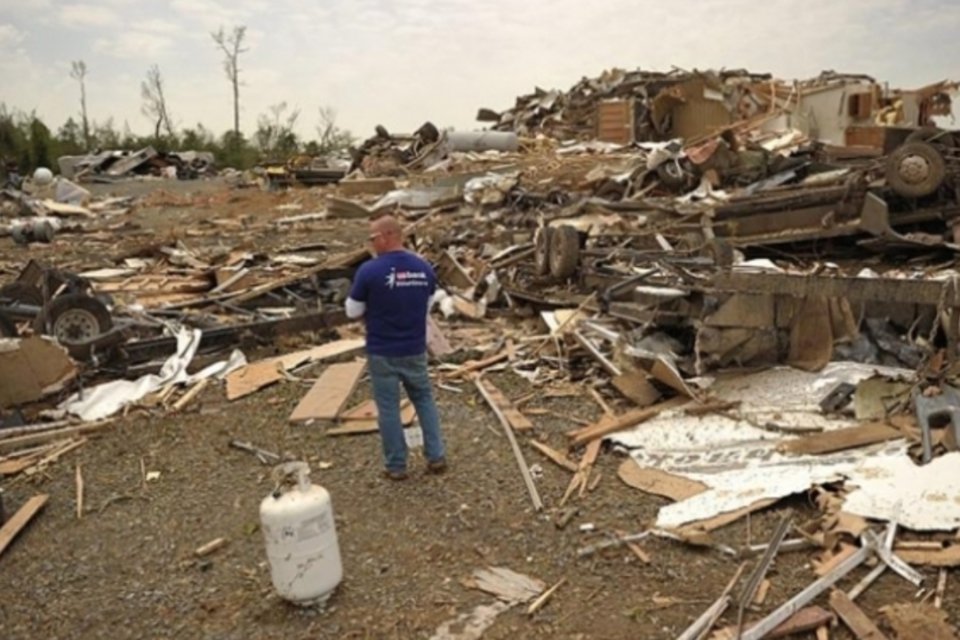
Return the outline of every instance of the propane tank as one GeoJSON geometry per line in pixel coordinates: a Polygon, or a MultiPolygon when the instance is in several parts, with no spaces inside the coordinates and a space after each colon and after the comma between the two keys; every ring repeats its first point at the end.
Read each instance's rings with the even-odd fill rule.
{"type": "Polygon", "coordinates": [[[323,606],[342,579],[343,572],[330,495],[325,488],[309,483],[309,466],[303,462],[293,462],[278,466],[274,471],[274,477],[278,482],[278,488],[261,502],[260,509],[261,527],[264,534],[273,585],[280,596],[300,606],[323,606]],[[296,476],[296,485],[285,490],[281,487],[289,476],[296,476]]]}

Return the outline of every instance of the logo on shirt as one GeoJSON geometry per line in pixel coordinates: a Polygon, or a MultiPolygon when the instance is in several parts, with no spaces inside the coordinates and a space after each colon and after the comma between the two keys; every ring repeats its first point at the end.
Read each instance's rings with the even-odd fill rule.
{"type": "Polygon", "coordinates": [[[429,280],[427,274],[422,271],[397,271],[394,266],[386,277],[385,283],[388,288],[393,289],[397,287],[424,287],[429,286],[429,280]]]}

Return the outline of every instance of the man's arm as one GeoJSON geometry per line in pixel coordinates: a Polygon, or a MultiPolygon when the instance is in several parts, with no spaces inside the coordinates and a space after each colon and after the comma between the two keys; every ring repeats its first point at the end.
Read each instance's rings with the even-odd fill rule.
{"type": "Polygon", "coordinates": [[[357,319],[361,317],[365,314],[368,291],[366,265],[362,265],[358,270],[355,276],[351,289],[345,302],[345,310],[346,314],[349,319],[357,319]]]}
{"type": "Polygon", "coordinates": [[[355,300],[351,297],[348,297],[345,302],[345,310],[346,314],[349,319],[357,319],[362,317],[365,313],[367,303],[355,300]]]}

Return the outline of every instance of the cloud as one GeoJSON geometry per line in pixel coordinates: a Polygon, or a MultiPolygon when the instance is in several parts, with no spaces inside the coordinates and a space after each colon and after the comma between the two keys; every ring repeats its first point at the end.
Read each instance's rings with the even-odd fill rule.
{"type": "Polygon", "coordinates": [[[93,50],[116,58],[125,59],[135,58],[150,59],[156,58],[171,48],[173,43],[172,39],[162,35],[140,31],[128,31],[112,37],[99,38],[93,42],[93,50]]]}
{"type": "Polygon", "coordinates": [[[82,28],[113,27],[121,24],[120,16],[113,10],[104,6],[89,4],[68,4],[56,10],[61,23],[65,26],[73,28],[82,28]]]}
{"type": "Polygon", "coordinates": [[[139,0],[0,0],[0,48],[10,60],[22,51],[44,73],[43,82],[67,82],[66,88],[44,93],[42,83],[21,72],[5,72],[5,94],[26,106],[40,105],[58,123],[75,111],[75,90],[60,63],[83,55],[91,67],[93,109],[140,126],[138,80],[149,63],[159,63],[168,82],[171,107],[185,123],[201,122],[219,133],[232,124],[230,84],[223,78],[221,56],[208,34],[220,28],[248,25],[241,62],[241,126],[251,135],[257,115],[283,100],[302,109],[300,133],[312,137],[317,105],[328,105],[338,110],[339,124],[364,137],[378,122],[396,131],[412,130],[426,120],[470,130],[478,106],[504,110],[535,87],[566,89],[585,76],[591,78],[612,67],[668,71],[674,65],[683,68],[745,68],[789,79],[815,76],[823,69],[867,73],[894,86],[913,87],[958,74],[954,29],[960,21],[960,2],[933,0],[805,0],[802,9],[784,0],[762,3],[751,0],[533,0],[522,3],[511,0],[325,0],[316,3],[291,0],[171,0],[162,3],[139,0]],[[38,1],[57,9],[33,10],[38,1]]]}
{"type": "Polygon", "coordinates": [[[0,24],[0,49],[12,49],[24,41],[24,34],[14,26],[9,24],[0,24]]]}

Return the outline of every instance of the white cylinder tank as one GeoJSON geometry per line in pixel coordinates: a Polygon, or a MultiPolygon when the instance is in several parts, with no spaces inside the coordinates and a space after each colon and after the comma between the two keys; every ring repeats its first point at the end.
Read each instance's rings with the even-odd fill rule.
{"type": "Polygon", "coordinates": [[[276,469],[285,476],[296,475],[296,485],[287,490],[279,489],[264,499],[260,506],[261,526],[264,534],[273,585],[280,596],[300,606],[322,606],[342,580],[343,572],[330,495],[325,488],[309,483],[309,466],[301,461],[282,465],[276,469]]]}

